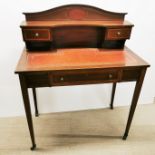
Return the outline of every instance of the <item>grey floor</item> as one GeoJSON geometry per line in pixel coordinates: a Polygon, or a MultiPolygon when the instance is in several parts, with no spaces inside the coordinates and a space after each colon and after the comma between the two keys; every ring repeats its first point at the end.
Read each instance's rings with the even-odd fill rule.
{"type": "Polygon", "coordinates": [[[107,109],[101,109],[72,112],[45,114],[41,115],[37,118],[34,117],[34,125],[37,147],[37,151],[30,151],[29,149],[31,144],[29,134],[25,117],[0,118],[0,155],[67,155],[109,155],[113,155],[111,154],[120,155],[155,155],[155,104],[151,104],[149,105],[139,105],[136,110],[135,116],[133,121],[128,139],[124,142],[121,138],[124,132],[128,114],[129,107],[118,107],[113,110],[107,109]]]}

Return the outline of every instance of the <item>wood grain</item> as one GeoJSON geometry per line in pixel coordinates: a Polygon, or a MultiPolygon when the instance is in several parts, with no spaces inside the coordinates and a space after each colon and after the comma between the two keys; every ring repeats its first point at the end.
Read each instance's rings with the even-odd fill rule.
{"type": "Polygon", "coordinates": [[[119,20],[119,21],[123,20],[126,13],[119,13],[107,11],[99,8],[93,7],[95,6],[84,5],[80,5],[74,4],[76,5],[65,5],[50,9],[45,11],[32,13],[24,13],[27,21],[36,21],[40,20],[41,21],[58,20],[94,20],[114,20],[119,20]]]}

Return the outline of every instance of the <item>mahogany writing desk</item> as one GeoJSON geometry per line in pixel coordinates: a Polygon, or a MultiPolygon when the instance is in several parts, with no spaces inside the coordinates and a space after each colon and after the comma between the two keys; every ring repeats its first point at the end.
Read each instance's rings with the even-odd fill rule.
{"type": "Polygon", "coordinates": [[[26,47],[23,51],[15,72],[19,75],[24,104],[27,120],[32,142],[32,151],[36,147],[29,99],[28,88],[32,88],[35,105],[35,112],[38,117],[38,112],[36,94],[35,88],[42,87],[47,87],[71,85],[98,84],[96,83],[113,83],[111,102],[110,107],[113,108],[113,103],[116,86],[116,83],[121,82],[136,81],[136,84],[126,127],[123,139],[127,138],[133,116],[137,103],[141,89],[147,67],[150,65],[131,51],[131,50],[124,46],[125,40],[130,37],[131,29],[133,25],[128,22],[121,21],[124,19],[124,14],[113,13],[98,9],[93,7],[80,5],[69,5],[46,11],[41,13],[27,14],[27,21],[21,24],[21,26],[26,47]]]}

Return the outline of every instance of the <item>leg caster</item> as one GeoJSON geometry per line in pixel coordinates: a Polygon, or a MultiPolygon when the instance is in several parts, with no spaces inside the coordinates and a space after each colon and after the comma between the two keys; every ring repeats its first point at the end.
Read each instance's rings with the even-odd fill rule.
{"type": "Polygon", "coordinates": [[[110,109],[113,110],[114,109],[112,104],[110,104],[110,109]]]}
{"type": "Polygon", "coordinates": [[[38,117],[39,117],[39,113],[35,113],[35,116],[38,117]]]}
{"type": "Polygon", "coordinates": [[[127,134],[123,134],[125,135],[121,138],[124,140],[126,140],[128,136],[127,134]]]}
{"type": "Polygon", "coordinates": [[[36,149],[36,144],[33,144],[31,148],[30,148],[32,151],[36,149]]]}

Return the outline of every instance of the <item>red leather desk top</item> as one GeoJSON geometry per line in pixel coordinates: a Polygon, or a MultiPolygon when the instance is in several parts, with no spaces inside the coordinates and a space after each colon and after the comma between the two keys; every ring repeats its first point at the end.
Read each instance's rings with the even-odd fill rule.
{"type": "Polygon", "coordinates": [[[82,69],[99,68],[120,67],[141,66],[148,66],[148,64],[143,60],[128,49],[127,48],[123,49],[115,50],[117,49],[111,50],[102,49],[94,48],[78,48],[72,49],[74,48],[70,49],[56,49],[52,51],[40,52],[28,52],[24,50],[21,57],[16,69],[16,73],[21,72],[42,71],[46,71],[46,70],[50,71],[55,70],[63,70],[82,69]]]}

